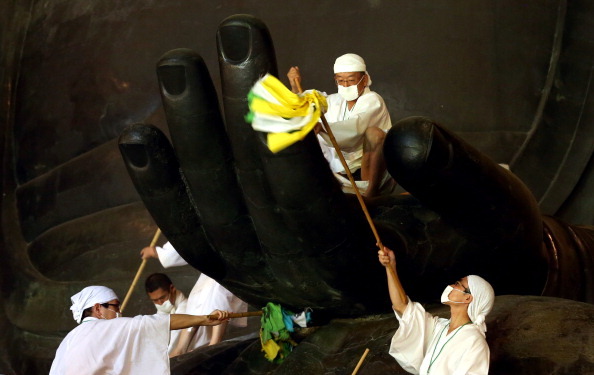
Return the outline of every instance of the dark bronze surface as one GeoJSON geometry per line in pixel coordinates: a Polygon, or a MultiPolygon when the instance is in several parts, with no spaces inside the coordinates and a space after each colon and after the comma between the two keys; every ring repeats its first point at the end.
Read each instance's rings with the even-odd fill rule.
{"type": "MultiPolygon", "coordinates": [[[[352,314],[387,309],[381,269],[376,268],[371,235],[358,236],[363,227],[350,198],[339,195],[310,140],[276,158],[262,153],[249,128],[238,128],[243,113],[228,109],[243,106],[250,78],[278,65],[281,78],[290,65],[300,65],[305,78],[304,85],[332,92],[331,67],[336,55],[355,51],[366,58],[375,90],[385,98],[394,121],[413,115],[427,116],[434,121],[429,127],[438,145],[454,144],[455,179],[441,179],[442,200],[409,182],[423,204],[412,198],[383,198],[370,205],[387,244],[398,245],[401,233],[419,242],[404,256],[411,294],[435,297],[443,286],[432,283],[466,269],[471,262],[484,235],[490,245],[480,267],[491,261],[493,280],[505,290],[507,281],[520,274],[519,292],[530,292],[544,286],[544,294],[592,302],[590,229],[564,223],[594,224],[593,133],[591,95],[593,5],[585,1],[514,2],[494,1],[455,3],[444,1],[358,2],[347,7],[339,1],[290,3],[279,2],[97,1],[75,3],[60,1],[9,1],[0,4],[1,33],[3,174],[0,331],[0,372],[22,374],[46,373],[59,340],[74,324],[67,309],[70,296],[88,284],[106,284],[123,296],[139,264],[138,250],[149,242],[156,227],[126,174],[116,139],[130,123],[152,123],[168,137],[173,115],[159,96],[159,81],[175,80],[166,89],[175,97],[184,89],[177,68],[164,68],[155,78],[155,65],[166,51],[188,48],[199,53],[214,78],[214,89],[224,109],[230,149],[219,129],[207,129],[209,142],[200,146],[210,155],[192,178],[199,182],[202,173],[213,175],[220,160],[224,161],[215,182],[228,203],[222,216],[207,212],[213,193],[203,195],[198,205],[209,222],[193,220],[193,205],[162,203],[162,207],[189,211],[185,227],[173,220],[166,232],[180,241],[198,225],[204,227],[204,237],[222,260],[184,252],[195,267],[207,269],[255,305],[278,294],[289,304],[316,303],[333,318],[336,311],[352,314]],[[518,187],[515,179],[483,159],[485,155],[493,161],[507,163],[528,188],[518,187]],[[241,24],[245,18],[227,18],[237,13],[249,13],[253,31],[241,24]],[[344,250],[344,256],[319,257],[323,249],[344,250]],[[294,182],[301,181],[319,200],[297,193],[302,187],[294,182]],[[248,233],[240,238],[225,236],[225,225],[233,225],[233,233],[248,233]],[[485,189],[493,200],[483,202],[472,193],[485,189]],[[295,292],[281,280],[303,281],[295,292]],[[499,207],[492,215],[482,215],[491,203],[499,207]],[[475,165],[457,155],[478,155],[475,165]],[[502,193],[507,182],[512,182],[515,194],[502,193]],[[242,253],[231,251],[237,242],[247,245],[242,253]],[[452,256],[435,256],[436,250],[446,248],[452,256]],[[272,34],[277,55],[267,47],[272,34]],[[300,270],[307,269],[318,279],[309,279],[300,270]],[[457,249],[446,246],[467,238],[457,249]],[[511,216],[507,227],[497,218],[511,216]],[[418,273],[427,275],[423,283],[416,282],[418,273]],[[294,166],[294,174],[286,174],[287,164],[294,166]],[[542,260],[549,272],[544,282],[542,260]],[[251,51],[241,43],[257,43],[251,51]],[[324,230],[306,230],[320,223],[324,230]],[[535,249],[535,235],[544,247],[535,249]],[[500,234],[501,248],[492,247],[500,234]],[[248,53],[249,64],[238,63],[248,53]],[[257,238],[249,230],[251,217],[257,238]],[[236,178],[239,185],[222,183],[236,178]],[[238,185],[247,200],[236,194],[238,185]],[[263,273],[254,273],[264,261],[263,273]],[[534,234],[542,224],[544,234],[534,234]],[[291,259],[293,268],[282,266],[291,259]],[[468,143],[477,151],[467,152],[468,143]]],[[[188,292],[198,273],[188,267],[172,273],[175,282],[188,292]]],[[[130,313],[150,313],[152,308],[141,291],[136,291],[129,306],[130,313]]],[[[185,173],[195,164],[181,154],[182,147],[173,130],[171,136],[185,173]]],[[[213,108],[215,93],[196,101],[213,108]]],[[[168,194],[185,192],[176,180],[168,194]]],[[[161,268],[150,262],[148,272],[161,268]]]]}

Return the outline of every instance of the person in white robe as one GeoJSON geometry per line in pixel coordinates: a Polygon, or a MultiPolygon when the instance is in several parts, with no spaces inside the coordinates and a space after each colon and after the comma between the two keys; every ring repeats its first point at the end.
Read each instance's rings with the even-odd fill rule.
{"type": "MultiPolygon", "coordinates": [[[[324,115],[341,150],[349,169],[355,178],[357,186],[368,197],[391,191],[395,184],[386,171],[382,148],[386,133],[391,127],[391,119],[384,101],[381,96],[369,88],[372,82],[364,60],[356,54],[348,53],[337,58],[334,65],[334,77],[338,92],[327,96],[328,110],[324,115]]],[[[321,148],[325,157],[329,163],[331,169],[343,186],[343,190],[350,191],[351,187],[344,168],[334,147],[322,126],[318,125],[316,130],[321,148]]],[[[287,75],[293,92],[297,93],[301,77],[300,68],[295,66],[290,69],[287,75]]]]}
{"type": "MultiPolygon", "coordinates": [[[[187,314],[206,314],[202,311],[208,311],[213,306],[219,306],[220,309],[237,313],[246,312],[248,305],[214,280],[205,274],[201,274],[189,295],[186,310],[187,314]]],[[[193,327],[181,332],[179,338],[177,346],[171,352],[172,356],[183,354],[205,345],[215,345],[223,339],[228,324],[222,324],[214,327],[193,327]]],[[[165,268],[187,265],[188,263],[180,256],[171,243],[167,242],[162,246],[146,247],[141,250],[142,259],[157,258],[165,268]]],[[[247,318],[234,319],[230,324],[239,327],[247,327],[247,318]]]]}
{"type": "MultiPolygon", "coordinates": [[[[158,314],[183,314],[187,312],[187,299],[183,293],[175,287],[173,283],[169,277],[162,273],[153,273],[146,278],[145,283],[145,290],[149,298],[154,304],[158,314]]],[[[172,330],[168,350],[171,357],[171,354],[179,342],[180,330],[172,330]]]]}
{"type": "Polygon", "coordinates": [[[131,318],[120,317],[118,296],[111,289],[103,286],[90,286],[71,297],[73,318],[79,325],[67,334],[57,349],[49,375],[111,374],[126,375],[170,375],[169,359],[167,351],[170,329],[181,329],[198,325],[218,325],[227,320],[228,312],[216,310],[210,313],[218,318],[213,320],[207,316],[195,316],[183,314],[139,316],[131,318]]]}
{"type": "Polygon", "coordinates": [[[476,275],[469,275],[446,287],[441,297],[441,302],[450,306],[451,317],[447,320],[427,313],[421,304],[411,301],[406,294],[396,271],[396,260],[393,252],[385,247],[377,252],[380,263],[386,267],[390,297],[399,326],[392,339],[389,352],[407,372],[414,374],[451,375],[487,375],[489,369],[490,353],[486,338],[486,328],[485,319],[494,305],[494,290],[488,282],[476,275]]]}

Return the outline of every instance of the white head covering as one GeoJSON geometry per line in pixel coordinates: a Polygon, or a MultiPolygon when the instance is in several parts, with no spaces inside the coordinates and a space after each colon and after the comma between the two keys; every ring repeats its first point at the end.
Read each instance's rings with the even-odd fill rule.
{"type": "Polygon", "coordinates": [[[353,72],[365,72],[368,77],[368,82],[367,86],[370,86],[372,82],[369,74],[366,69],[366,65],[364,59],[358,55],[351,53],[347,53],[337,58],[334,65],[334,74],[338,73],[353,72]]]}
{"type": "Polygon", "coordinates": [[[467,278],[469,288],[473,298],[468,307],[468,314],[472,322],[479,327],[480,331],[485,335],[486,329],[485,319],[493,307],[495,295],[492,286],[487,281],[480,277],[475,275],[469,275],[467,278]]]}
{"type": "Polygon", "coordinates": [[[73,317],[76,322],[80,324],[83,312],[87,308],[93,306],[97,303],[102,304],[119,298],[117,296],[113,290],[104,286],[88,286],[78,293],[71,297],[72,305],[69,310],[72,310],[73,317]]]}

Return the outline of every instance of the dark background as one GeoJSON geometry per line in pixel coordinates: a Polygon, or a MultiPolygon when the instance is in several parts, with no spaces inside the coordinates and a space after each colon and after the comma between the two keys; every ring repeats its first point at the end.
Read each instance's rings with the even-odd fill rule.
{"type": "MultiPolygon", "coordinates": [[[[301,67],[304,87],[333,92],[332,65],[336,57],[349,51],[364,56],[373,82],[372,89],[384,97],[393,121],[412,115],[431,116],[501,164],[506,163],[532,190],[545,214],[555,215],[575,224],[594,224],[594,133],[591,88],[593,60],[594,5],[587,1],[428,0],[310,1],[86,0],[1,0],[0,5],[1,138],[3,150],[2,240],[0,244],[2,298],[0,302],[0,373],[45,373],[62,335],[75,325],[68,310],[70,296],[91,283],[110,285],[123,298],[140,262],[138,250],[149,243],[156,227],[140,201],[128,177],[117,148],[117,138],[125,125],[142,120],[166,129],[157,86],[155,64],[163,53],[175,48],[192,48],[203,56],[219,89],[215,39],[218,24],[229,15],[248,12],[266,22],[275,44],[281,79],[292,64],[301,67]]],[[[168,272],[181,289],[188,293],[199,272],[187,267],[168,272]]],[[[152,308],[139,286],[130,303],[128,313],[150,313],[152,308]]],[[[146,272],[163,270],[155,260],[146,272]]]]}

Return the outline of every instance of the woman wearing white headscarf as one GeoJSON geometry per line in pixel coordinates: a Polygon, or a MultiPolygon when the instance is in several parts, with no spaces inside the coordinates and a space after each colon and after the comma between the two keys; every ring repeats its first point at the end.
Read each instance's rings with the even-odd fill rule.
{"type": "Polygon", "coordinates": [[[447,319],[436,317],[426,312],[421,304],[410,301],[401,284],[397,274],[395,257],[392,251],[384,247],[378,254],[380,263],[386,267],[390,296],[395,314],[399,322],[399,326],[391,342],[390,353],[406,371],[413,374],[452,375],[462,375],[466,374],[479,375],[488,374],[490,354],[488,345],[485,338],[486,329],[485,318],[492,309],[494,301],[494,291],[490,284],[479,276],[471,275],[463,278],[453,284],[446,287],[441,297],[441,302],[450,306],[451,318],[447,319]]]}

